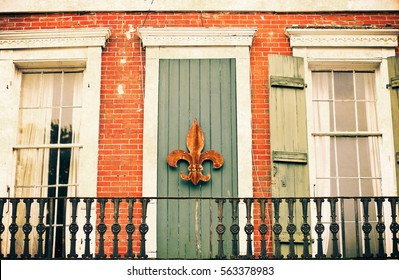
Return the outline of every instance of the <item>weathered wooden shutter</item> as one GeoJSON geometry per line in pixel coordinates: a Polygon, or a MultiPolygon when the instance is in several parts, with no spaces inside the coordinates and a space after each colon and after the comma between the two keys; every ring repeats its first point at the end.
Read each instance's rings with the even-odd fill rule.
{"type": "MultiPolygon", "coordinates": [[[[271,155],[272,177],[272,197],[300,197],[309,196],[309,180],[308,169],[307,138],[306,112],[303,58],[277,55],[269,55],[269,77],[270,135],[271,155]]],[[[288,209],[286,201],[283,201],[280,208],[281,223],[283,227],[283,233],[279,236],[283,243],[288,241],[288,234],[285,230],[288,218],[288,209]]],[[[296,224],[301,224],[301,216],[302,214],[299,203],[296,203],[294,215],[296,224]]],[[[300,242],[304,239],[300,235],[300,230],[298,229],[294,236],[296,242],[300,242]]],[[[285,250],[283,246],[283,254],[285,250]]]]}
{"type": "MultiPolygon", "coordinates": [[[[238,181],[236,103],[236,63],[234,59],[161,59],[159,69],[159,86],[158,153],[158,185],[157,194],[161,197],[191,197],[184,200],[171,199],[158,201],[157,220],[157,257],[162,258],[186,258],[191,259],[214,258],[217,253],[217,240],[218,236],[216,232],[218,208],[214,199],[204,199],[204,197],[236,197],[238,193],[238,181]],[[188,164],[184,161],[179,161],[178,168],[169,167],[166,160],[170,152],[177,149],[188,151],[186,145],[186,136],[195,117],[203,130],[205,141],[204,151],[213,149],[221,153],[224,158],[224,166],[219,169],[211,169],[211,161],[204,161],[203,166],[203,174],[211,173],[211,180],[205,183],[201,182],[196,186],[190,182],[180,179],[179,172],[188,173],[188,164]]],[[[226,201],[223,213],[225,227],[230,228],[232,215],[230,203],[226,201]]],[[[231,242],[224,243],[226,253],[231,251],[231,242]]],[[[231,240],[230,233],[226,231],[224,240],[231,240]]]]}
{"type": "Polygon", "coordinates": [[[392,57],[388,58],[388,65],[390,92],[391,104],[393,127],[394,143],[394,147],[396,166],[396,178],[398,193],[399,191],[399,56],[395,56],[397,57],[392,57]]]}

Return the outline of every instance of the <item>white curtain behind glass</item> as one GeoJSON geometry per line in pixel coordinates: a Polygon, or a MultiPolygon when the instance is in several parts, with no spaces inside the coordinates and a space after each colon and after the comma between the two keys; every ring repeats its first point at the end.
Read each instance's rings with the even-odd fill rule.
{"type": "MultiPolygon", "coordinates": [[[[378,142],[378,137],[373,135],[378,132],[375,101],[374,73],[348,72],[330,72],[313,72],[312,78],[313,88],[313,119],[316,168],[316,195],[325,197],[332,196],[373,196],[379,194],[380,186],[380,168],[378,142]],[[356,133],[366,133],[361,137],[355,137],[356,133]]],[[[354,236],[353,211],[354,206],[348,201],[345,205],[346,237],[346,246],[348,254],[354,247],[350,236],[354,236]]],[[[326,254],[331,244],[330,231],[326,229],[323,239],[326,254]]],[[[329,222],[330,214],[329,204],[326,202],[323,208],[323,219],[329,222]]]]}
{"type": "MultiPolygon", "coordinates": [[[[68,129],[72,129],[72,144],[78,144],[81,116],[82,73],[26,73],[22,75],[18,143],[15,153],[16,157],[15,197],[47,197],[49,181],[50,151],[51,144],[59,144],[59,140],[54,143],[54,139],[51,140],[52,129],[56,128],[55,123],[68,129]],[[63,111],[69,111],[61,124],[60,119],[63,111]],[[68,87],[72,90],[64,90],[68,87]]],[[[77,184],[78,148],[72,148],[69,169],[69,179],[68,184],[77,184]]],[[[32,205],[30,225],[37,225],[39,209],[36,201],[32,205]]],[[[33,228],[30,237],[30,251],[34,254],[37,250],[37,237],[36,228],[33,228]]],[[[17,222],[20,227],[25,223],[25,204],[21,201],[18,207],[19,218],[17,222]]],[[[17,254],[22,254],[24,234],[21,228],[17,233],[17,243],[16,250],[17,254]]]]}

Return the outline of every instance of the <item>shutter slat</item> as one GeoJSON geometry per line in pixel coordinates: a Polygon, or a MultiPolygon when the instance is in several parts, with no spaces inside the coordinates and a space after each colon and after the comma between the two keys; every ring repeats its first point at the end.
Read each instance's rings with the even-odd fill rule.
{"type": "Polygon", "coordinates": [[[399,88],[399,76],[395,76],[397,77],[392,77],[390,80],[390,84],[392,89],[396,89],[399,88]]]}
{"type": "Polygon", "coordinates": [[[273,87],[282,87],[293,88],[304,89],[305,87],[304,79],[302,78],[289,77],[279,76],[270,76],[270,85],[273,87]]]}
{"type": "Polygon", "coordinates": [[[273,151],[272,154],[273,162],[277,162],[294,163],[307,163],[307,153],[301,152],[297,152],[277,151],[273,151]]]}

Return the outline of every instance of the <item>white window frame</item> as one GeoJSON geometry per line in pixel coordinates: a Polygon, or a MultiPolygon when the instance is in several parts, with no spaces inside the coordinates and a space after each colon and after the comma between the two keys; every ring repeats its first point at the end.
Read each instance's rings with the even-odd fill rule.
{"type": "MultiPolygon", "coordinates": [[[[313,128],[312,83],[312,71],[317,70],[370,70],[375,72],[376,94],[377,99],[376,106],[379,131],[382,135],[379,145],[380,153],[381,173],[382,196],[397,196],[396,181],[395,162],[391,111],[389,90],[385,86],[389,84],[387,58],[395,55],[395,48],[398,44],[399,29],[339,28],[287,28],[286,33],[290,38],[290,43],[293,50],[293,56],[304,57],[305,82],[307,86],[306,92],[307,116],[307,127],[310,188],[310,197],[315,196],[316,173],[313,128]]],[[[386,249],[389,253],[392,249],[390,232],[386,231],[386,249]]],[[[384,208],[384,217],[390,217],[390,209],[384,208]]],[[[312,213],[316,213],[316,209],[312,208],[312,213]]]]}
{"type": "MultiPolygon", "coordinates": [[[[146,65],[144,111],[143,156],[143,197],[157,197],[157,147],[158,107],[159,63],[159,59],[193,59],[236,58],[237,108],[237,128],[238,164],[238,197],[252,197],[253,193],[252,186],[252,145],[250,70],[250,49],[256,29],[249,28],[156,28],[143,27],[138,30],[146,51],[146,65]]],[[[146,237],[148,241],[147,249],[150,257],[156,257],[157,248],[156,201],[152,200],[148,207],[148,223],[151,230],[146,237]]],[[[244,235],[240,235],[240,252],[245,254],[246,246],[244,235]]],[[[245,215],[240,215],[240,227],[245,228],[245,215]]],[[[240,205],[240,212],[245,214],[245,205],[240,205]]]]}
{"type": "MultiPolygon", "coordinates": [[[[101,78],[101,60],[102,50],[110,36],[110,30],[106,28],[92,28],[88,29],[65,29],[43,30],[0,31],[0,122],[1,126],[0,135],[0,197],[13,197],[15,180],[15,161],[13,151],[17,144],[19,112],[21,75],[23,71],[41,69],[48,70],[83,69],[82,121],[80,139],[79,144],[83,147],[80,151],[78,187],[77,196],[84,197],[95,197],[97,193],[98,143],[99,135],[100,84],[101,78]]],[[[85,208],[79,206],[78,223],[84,224],[85,208]]],[[[78,252],[84,252],[84,242],[78,241],[78,252]]],[[[93,234],[91,241],[92,250],[94,250],[95,239],[93,234]]],[[[80,233],[77,240],[84,239],[84,234],[80,233]]]]}

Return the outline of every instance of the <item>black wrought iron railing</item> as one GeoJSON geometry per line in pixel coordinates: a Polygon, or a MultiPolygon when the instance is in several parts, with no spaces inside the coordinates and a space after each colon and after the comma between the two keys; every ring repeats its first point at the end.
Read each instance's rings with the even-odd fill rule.
{"type": "Polygon", "coordinates": [[[380,259],[399,258],[398,197],[340,197],[296,198],[215,198],[151,197],[73,198],[0,198],[0,259],[7,259],[104,259],[189,258],[222,259],[226,258],[239,259],[329,259],[376,258],[380,259]],[[186,218],[191,214],[195,216],[189,223],[186,218]],[[180,205],[178,213],[173,211],[175,205],[180,205]],[[181,253],[183,246],[186,251],[195,253],[181,253]],[[163,244],[170,242],[170,247],[163,244]],[[193,238],[187,239],[187,234],[193,238]]]}

